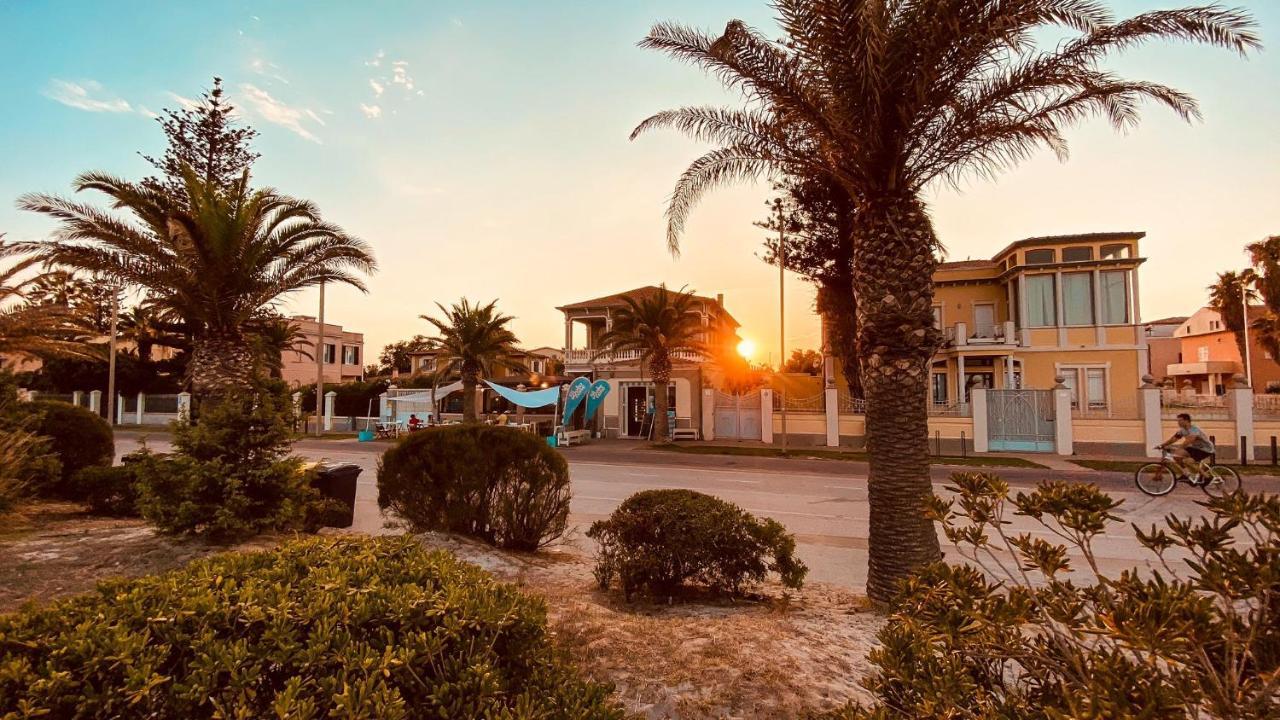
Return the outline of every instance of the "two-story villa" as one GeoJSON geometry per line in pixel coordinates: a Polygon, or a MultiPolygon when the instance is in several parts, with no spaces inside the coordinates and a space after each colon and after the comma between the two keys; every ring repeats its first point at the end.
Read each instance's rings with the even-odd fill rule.
{"type": "Polygon", "coordinates": [[[1136,407],[1136,390],[1148,366],[1146,340],[1138,302],[1138,242],[1145,232],[1115,232],[1031,238],[1014,242],[988,260],[942,263],[935,275],[935,322],[944,332],[945,344],[933,361],[930,396],[935,407],[967,404],[971,386],[980,381],[988,388],[1052,388],[1059,375],[1073,391],[1073,402],[1079,410],[1103,413],[1136,407]]]}
{"type": "MultiPolygon", "coordinates": [[[[629,291],[557,307],[565,318],[565,342],[564,363],[566,375],[608,380],[611,390],[600,408],[601,426],[607,437],[640,437],[643,424],[654,394],[653,384],[637,350],[601,354],[599,338],[612,327],[614,314],[626,305],[626,298],[639,299],[661,291],[657,286],[646,286],[629,291]]],[[[710,358],[695,352],[681,352],[676,355],[668,393],[669,407],[675,410],[677,428],[700,427],[702,388],[716,385],[718,370],[710,358]]],[[[696,295],[693,308],[700,316],[707,331],[704,339],[709,355],[732,352],[737,342],[738,322],[725,310],[723,294],[714,298],[696,295]]]]}

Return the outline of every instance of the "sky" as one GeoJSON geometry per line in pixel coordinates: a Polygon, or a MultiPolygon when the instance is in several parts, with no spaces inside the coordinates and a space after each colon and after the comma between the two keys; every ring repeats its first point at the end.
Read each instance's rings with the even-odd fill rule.
{"type": "MultiPolygon", "coordinates": [[[[666,251],[663,209],[677,175],[706,148],[668,131],[627,140],[632,127],[655,111],[688,104],[732,104],[737,100],[700,71],[635,46],[655,21],[670,20],[714,30],[735,17],[774,35],[771,10],[763,0],[609,0],[476,0],[465,2],[222,1],[40,2],[0,0],[0,231],[13,241],[44,237],[51,222],[15,209],[13,202],[24,191],[67,193],[76,174],[93,169],[138,179],[152,172],[139,153],[160,155],[165,144],[155,114],[189,101],[220,76],[245,121],[260,131],[254,181],[318,203],[326,217],[372,245],[381,266],[366,295],[343,287],[327,292],[326,319],[365,334],[368,359],[387,343],[430,330],[419,316],[463,297],[497,301],[525,346],[563,345],[564,325],[556,306],[659,282],[724,298],[763,360],[776,360],[779,343],[778,273],[760,260],[766,183],[714,192],[694,211],[677,258],[666,251]]],[[[1280,1],[1236,2],[1254,12],[1267,50],[1246,60],[1223,50],[1181,45],[1151,46],[1107,61],[1106,67],[1131,77],[1173,84],[1199,99],[1205,119],[1189,126],[1158,106],[1145,108],[1143,125],[1123,135],[1097,120],[1070,131],[1071,158],[1063,164],[1046,151],[999,178],[930,188],[928,198],[937,231],[952,260],[986,258],[1023,236],[1122,230],[1143,230],[1142,318],[1189,314],[1201,305],[1215,273],[1244,265],[1243,245],[1280,231],[1280,1]]],[[[787,276],[786,347],[814,348],[820,343],[811,287],[797,276],[787,276]]],[[[1112,0],[1117,16],[1170,6],[1170,1],[1112,0]]],[[[284,311],[315,314],[316,292],[292,295],[284,311]]]]}

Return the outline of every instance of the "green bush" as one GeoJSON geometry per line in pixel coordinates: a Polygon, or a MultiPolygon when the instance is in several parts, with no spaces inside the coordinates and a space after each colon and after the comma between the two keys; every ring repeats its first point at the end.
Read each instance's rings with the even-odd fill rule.
{"type": "Polygon", "coordinates": [[[146,460],[147,456],[144,451],[132,453],[124,457],[122,465],[108,466],[92,466],[84,468],[73,479],[77,494],[84,499],[93,513],[115,516],[138,516],[140,512],[138,506],[138,463],[146,460]]]}
{"type": "Polygon", "coordinates": [[[616,577],[627,599],[641,589],[656,595],[672,595],[685,583],[697,583],[719,593],[739,594],[747,584],[761,582],[770,571],[777,573],[785,587],[800,588],[808,569],[795,555],[795,540],[781,524],[771,519],[760,520],[734,504],[689,489],[645,490],[626,499],[607,520],[594,522],[586,534],[600,543],[595,574],[602,588],[607,589],[616,577]]]}
{"type": "Polygon", "coordinates": [[[61,478],[61,463],[52,452],[50,439],[36,434],[31,429],[38,418],[24,411],[17,398],[17,387],[10,373],[0,368],[0,513],[8,512],[18,501],[34,493],[34,488],[55,486],[61,478]]]}
{"type": "Polygon", "coordinates": [[[302,529],[320,494],[310,487],[300,459],[289,456],[291,440],[290,402],[284,394],[261,389],[202,402],[197,425],[174,424],[174,451],[171,455],[140,454],[136,466],[139,508],[143,516],[163,532],[198,535],[215,542],[233,542],[264,531],[302,529]]]}
{"type": "Polygon", "coordinates": [[[545,605],[447,553],[425,551],[411,539],[312,538],[291,542],[272,552],[223,554],[163,575],[102,583],[95,593],[0,617],[0,716],[68,718],[556,718],[567,720],[619,720],[623,715],[608,699],[608,688],[582,680],[554,648],[545,625],[545,605]]]}
{"type": "Polygon", "coordinates": [[[73,479],[83,468],[94,466],[110,466],[114,459],[114,442],[112,429],[106,421],[91,411],[68,403],[53,401],[37,401],[24,404],[24,410],[34,418],[30,431],[49,439],[51,449],[61,462],[61,474],[53,484],[34,487],[34,491],[41,496],[73,500],[85,499],[78,493],[73,479]]]}
{"type": "Polygon", "coordinates": [[[1146,570],[1107,575],[1100,568],[1095,541],[1115,533],[1117,502],[1092,485],[1054,482],[1011,498],[1007,484],[992,474],[953,475],[954,501],[933,500],[931,512],[966,564],[936,564],[909,581],[870,658],[876,669],[863,683],[878,699],[873,707],[850,707],[830,716],[850,720],[896,720],[942,718],[1057,720],[1067,718],[1154,718],[1242,720],[1280,717],[1280,496],[1236,494],[1203,502],[1209,512],[1194,519],[1167,516],[1164,528],[1134,529],[1139,543],[1153,554],[1146,570]],[[1042,525],[1035,533],[1010,533],[1005,514],[1011,511],[1042,525]]]}
{"type": "Polygon", "coordinates": [[[414,532],[440,530],[466,534],[508,549],[533,551],[562,536],[566,529],[571,495],[567,463],[538,436],[512,428],[472,423],[432,428],[413,433],[385,453],[378,466],[379,507],[394,512],[414,532]]]}

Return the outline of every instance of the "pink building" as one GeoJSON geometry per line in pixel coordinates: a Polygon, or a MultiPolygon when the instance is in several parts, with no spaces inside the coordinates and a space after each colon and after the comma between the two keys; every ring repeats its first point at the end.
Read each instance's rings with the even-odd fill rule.
{"type": "Polygon", "coordinates": [[[325,322],[323,349],[318,351],[319,324],[314,316],[296,315],[289,318],[307,339],[300,351],[285,351],[282,355],[282,378],[292,386],[314,384],[317,372],[316,353],[322,351],[324,363],[324,379],[326,383],[337,383],[364,380],[364,364],[363,334],[346,330],[341,325],[325,322]]]}

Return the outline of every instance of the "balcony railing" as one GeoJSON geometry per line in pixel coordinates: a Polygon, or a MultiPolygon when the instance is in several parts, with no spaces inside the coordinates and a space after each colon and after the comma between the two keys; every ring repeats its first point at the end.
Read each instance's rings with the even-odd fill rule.
{"type": "Polygon", "coordinates": [[[958,323],[943,329],[945,344],[951,346],[1006,344],[1016,345],[1020,342],[1012,322],[986,324],[986,323],[971,327],[966,323],[958,323]]]}
{"type": "MultiPolygon", "coordinates": [[[[643,352],[639,350],[603,351],[592,349],[574,349],[566,351],[565,365],[603,365],[623,363],[638,362],[642,360],[643,352]]],[[[671,354],[673,360],[693,362],[701,362],[705,359],[701,353],[690,351],[678,351],[671,354]]]]}

